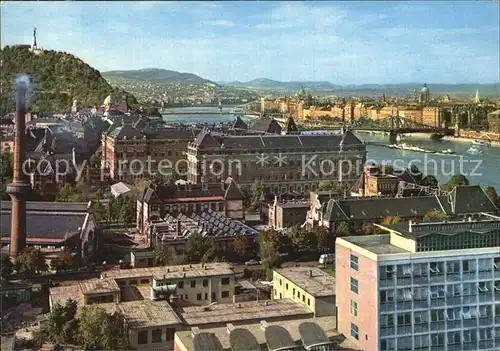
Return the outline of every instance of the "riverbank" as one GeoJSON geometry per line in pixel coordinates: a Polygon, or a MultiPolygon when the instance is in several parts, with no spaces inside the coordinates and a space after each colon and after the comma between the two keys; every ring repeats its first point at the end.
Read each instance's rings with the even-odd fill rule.
{"type": "MultiPolygon", "coordinates": [[[[441,139],[443,140],[455,142],[467,143],[471,144],[473,141],[474,140],[480,140],[478,139],[470,138],[458,137],[450,136],[446,136],[441,139]]],[[[500,148],[500,141],[489,140],[490,144],[490,146],[500,148]]],[[[488,140],[486,139],[480,139],[483,140],[488,140]]]]}

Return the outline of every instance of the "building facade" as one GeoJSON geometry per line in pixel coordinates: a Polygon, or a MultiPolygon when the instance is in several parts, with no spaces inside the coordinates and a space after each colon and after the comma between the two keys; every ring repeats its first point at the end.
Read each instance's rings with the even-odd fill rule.
{"type": "Polygon", "coordinates": [[[203,132],[198,135],[195,141],[188,144],[188,181],[197,184],[205,182],[209,183],[226,179],[229,175],[238,183],[243,191],[249,192],[252,184],[257,181],[262,181],[266,193],[280,193],[295,192],[305,194],[316,187],[320,181],[327,180],[345,186],[352,186],[361,173],[366,159],[366,145],[350,131],[343,130],[336,133],[327,133],[288,135],[246,135],[242,136],[226,135],[220,135],[203,132]]]}
{"type": "Polygon", "coordinates": [[[500,217],[491,217],[476,221],[413,224],[412,222],[382,227],[391,234],[383,235],[339,238],[336,243],[336,294],[340,331],[366,351],[411,350],[499,350],[500,343],[500,217]]]}

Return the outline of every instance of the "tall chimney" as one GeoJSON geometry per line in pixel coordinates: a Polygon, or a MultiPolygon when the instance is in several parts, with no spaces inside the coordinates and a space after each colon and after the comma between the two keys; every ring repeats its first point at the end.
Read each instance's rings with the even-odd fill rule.
{"type": "Polygon", "coordinates": [[[30,185],[26,181],[26,176],[23,171],[23,163],[25,160],[25,128],[26,124],[25,119],[26,112],[28,85],[28,77],[16,78],[15,92],[16,96],[15,142],[13,160],[13,182],[7,185],[6,192],[10,195],[12,202],[11,211],[10,256],[13,260],[26,245],[26,197],[30,189],[30,185]]]}

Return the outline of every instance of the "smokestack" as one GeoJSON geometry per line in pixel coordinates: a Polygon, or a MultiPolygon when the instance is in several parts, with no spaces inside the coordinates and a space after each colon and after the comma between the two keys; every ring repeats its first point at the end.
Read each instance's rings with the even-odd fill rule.
{"type": "Polygon", "coordinates": [[[28,76],[21,76],[16,79],[15,89],[16,99],[15,142],[13,160],[13,182],[7,186],[6,192],[10,195],[12,202],[11,211],[10,256],[13,260],[26,245],[26,196],[30,189],[30,185],[26,181],[26,176],[23,171],[23,163],[25,160],[25,131],[26,123],[25,118],[27,107],[27,95],[30,84],[28,76]]]}

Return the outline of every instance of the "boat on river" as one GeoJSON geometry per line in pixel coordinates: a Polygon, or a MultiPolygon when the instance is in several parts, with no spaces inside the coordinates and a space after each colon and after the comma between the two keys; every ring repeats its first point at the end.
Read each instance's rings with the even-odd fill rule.
{"type": "Polygon", "coordinates": [[[472,145],[479,146],[488,146],[488,147],[490,146],[490,142],[488,141],[478,140],[474,140],[472,143],[472,145]]]}
{"type": "Polygon", "coordinates": [[[468,149],[467,152],[468,153],[472,155],[478,155],[483,154],[483,151],[479,149],[473,145],[473,146],[468,149]]]}

